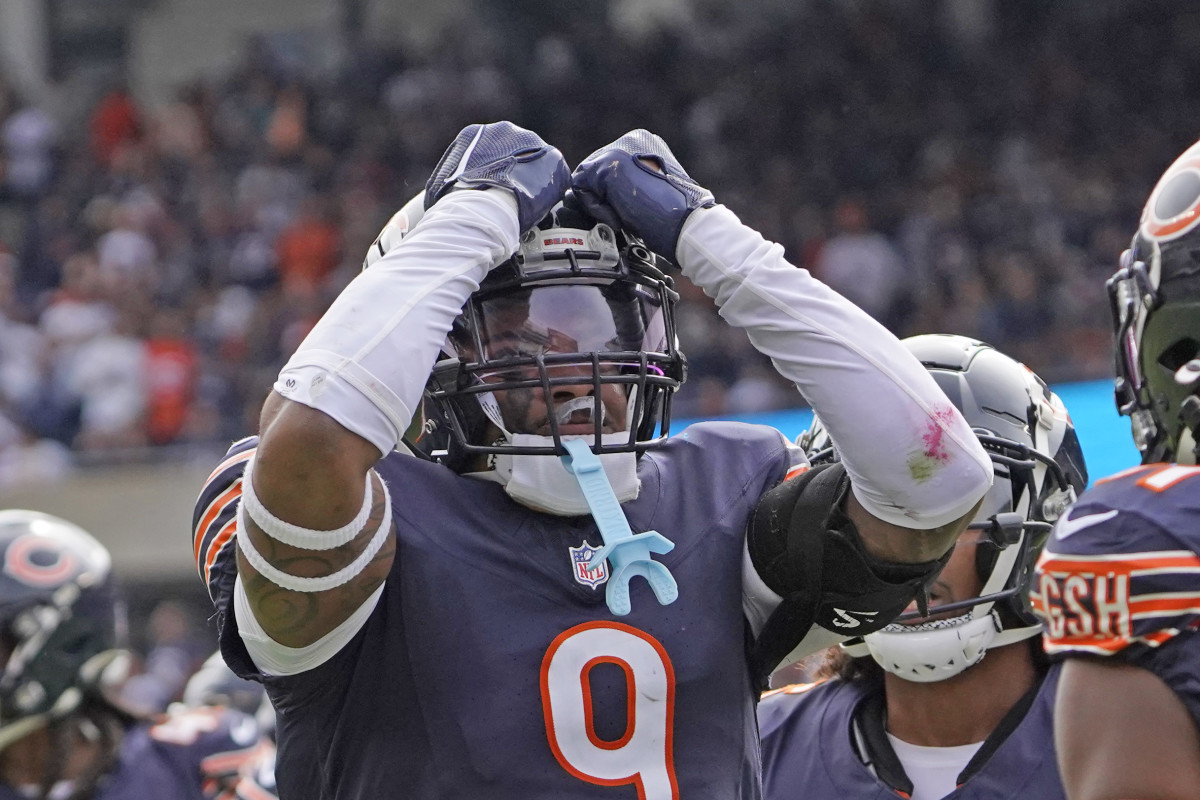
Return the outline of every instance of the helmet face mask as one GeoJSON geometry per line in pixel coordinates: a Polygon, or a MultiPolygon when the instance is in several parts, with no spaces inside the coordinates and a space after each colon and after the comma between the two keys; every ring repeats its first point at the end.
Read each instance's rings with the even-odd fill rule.
{"type": "Polygon", "coordinates": [[[561,206],[542,226],[527,233],[516,256],[492,270],[458,316],[427,385],[427,404],[435,407],[435,426],[443,431],[425,451],[457,468],[481,455],[564,455],[563,437],[592,436],[596,453],[641,452],[663,441],[669,433],[671,396],[685,378],[686,362],[676,343],[673,309],[677,296],[670,278],[659,270],[653,257],[641,243],[561,206]]]}
{"type": "Polygon", "coordinates": [[[1200,143],[1194,145],[1168,168],[1149,197],[1130,248],[1122,254],[1118,270],[1107,283],[1114,334],[1115,396],[1119,412],[1130,417],[1133,437],[1145,464],[1163,461],[1197,462],[1200,424],[1200,240],[1200,143]]]}
{"type": "Polygon", "coordinates": [[[1176,287],[1155,287],[1152,269],[1136,255],[1151,250],[1150,259],[1162,261],[1157,243],[1147,244],[1135,241],[1135,247],[1122,255],[1122,266],[1107,282],[1115,336],[1115,398],[1120,413],[1130,417],[1133,437],[1145,463],[1177,460],[1196,463],[1197,415],[1200,411],[1200,308],[1200,278],[1183,281],[1176,287]],[[1184,293],[1170,291],[1182,287],[1184,293]]]}
{"type": "MultiPolygon", "coordinates": [[[[1028,368],[980,341],[954,335],[923,335],[904,340],[973,429],[993,463],[995,481],[971,524],[959,538],[959,545],[974,544],[973,570],[979,591],[932,605],[928,618],[912,611],[860,643],[845,646],[852,656],[871,655],[886,670],[910,681],[925,682],[949,679],[983,658],[988,648],[1013,643],[1036,635],[1041,629],[1027,599],[1034,566],[1054,522],[1086,487],[1087,477],[1081,449],[1070,418],[1058,397],[1028,368]]],[[[828,438],[818,424],[804,441],[805,449],[821,451],[816,458],[831,458],[828,438]]]]}

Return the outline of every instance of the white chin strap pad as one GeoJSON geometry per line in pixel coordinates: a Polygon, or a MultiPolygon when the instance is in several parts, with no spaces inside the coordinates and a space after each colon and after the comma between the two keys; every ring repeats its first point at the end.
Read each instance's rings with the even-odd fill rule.
{"type": "MultiPolygon", "coordinates": [[[[923,683],[935,682],[954,677],[980,661],[992,645],[999,631],[999,624],[991,612],[975,618],[969,613],[960,617],[908,626],[899,624],[893,624],[864,637],[865,648],[876,662],[885,670],[907,681],[923,683]]],[[[847,649],[854,655],[864,655],[858,645],[847,649]]]]}
{"type": "MultiPolygon", "coordinates": [[[[517,455],[501,454],[492,457],[489,463],[495,479],[505,487],[506,493],[516,501],[532,509],[559,516],[579,516],[591,514],[591,510],[575,476],[566,470],[560,458],[552,455],[517,455]]],[[[605,453],[598,457],[618,502],[622,504],[637,497],[640,490],[636,452],[605,453]]],[[[509,432],[495,397],[491,392],[476,395],[482,411],[499,430],[509,444],[520,447],[554,447],[553,437],[509,432]]],[[[555,406],[559,424],[566,424],[574,412],[591,411],[596,407],[595,398],[586,395],[555,406]]],[[[629,431],[602,434],[601,443],[608,445],[624,444],[628,441],[629,431]]],[[[631,387],[626,414],[628,420],[635,404],[636,387],[631,387]]],[[[582,439],[590,443],[592,435],[562,436],[563,440],[582,439]]],[[[601,403],[601,414],[607,417],[607,408],[601,403]]]]}
{"type": "Polygon", "coordinates": [[[1001,630],[995,611],[980,614],[980,605],[962,617],[907,626],[895,623],[864,637],[862,642],[842,646],[852,657],[870,656],[886,671],[911,682],[930,683],[952,678],[982,660],[990,649],[1002,647],[1029,639],[1041,632],[1040,625],[1001,630]]]}
{"type": "MultiPolygon", "coordinates": [[[[509,496],[519,503],[535,510],[560,516],[578,516],[591,514],[590,507],[574,476],[564,468],[559,458],[551,455],[498,455],[494,461],[494,471],[509,496]]],[[[599,458],[617,500],[622,503],[635,499],[640,491],[640,481],[637,476],[637,456],[632,452],[602,454],[599,458]]],[[[553,445],[553,438],[526,434],[510,434],[512,445],[549,447],[553,445]]],[[[602,442],[606,444],[622,443],[628,440],[628,432],[602,434],[602,442]]],[[[564,437],[564,439],[582,439],[591,442],[592,436],[564,437]]]]}

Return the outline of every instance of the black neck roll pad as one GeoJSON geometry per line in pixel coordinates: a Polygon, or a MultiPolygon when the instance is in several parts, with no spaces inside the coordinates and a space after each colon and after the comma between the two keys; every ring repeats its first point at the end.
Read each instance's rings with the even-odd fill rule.
{"type": "Polygon", "coordinates": [[[771,672],[801,642],[813,624],[848,637],[859,636],[879,630],[900,614],[927,584],[941,569],[950,553],[938,560],[918,563],[898,563],[879,560],[865,551],[860,535],[843,509],[851,483],[841,463],[819,465],[769,491],[762,497],[752,517],[748,533],[748,548],[753,566],[766,585],[784,599],[766,622],[751,651],[757,678],[765,683],[771,672]]]}

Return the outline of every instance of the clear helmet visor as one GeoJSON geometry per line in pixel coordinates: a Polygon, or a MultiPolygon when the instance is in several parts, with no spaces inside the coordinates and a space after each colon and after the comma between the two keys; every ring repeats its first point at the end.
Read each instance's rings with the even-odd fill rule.
{"type": "Polygon", "coordinates": [[[504,361],[518,357],[579,354],[589,360],[593,352],[605,357],[616,353],[663,352],[665,335],[661,312],[638,296],[614,291],[599,285],[568,284],[536,287],[480,300],[474,306],[477,341],[461,335],[451,338],[461,359],[486,361],[504,361]]]}

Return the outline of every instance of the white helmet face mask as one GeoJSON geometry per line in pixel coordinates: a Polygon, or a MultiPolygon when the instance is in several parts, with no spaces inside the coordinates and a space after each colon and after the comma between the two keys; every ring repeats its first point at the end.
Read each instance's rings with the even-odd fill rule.
{"type": "MultiPolygon", "coordinates": [[[[977,595],[954,602],[931,606],[932,619],[906,614],[881,630],[842,646],[853,656],[870,656],[886,671],[911,682],[934,682],[954,677],[983,659],[989,649],[1023,641],[1041,633],[1040,624],[1029,609],[1027,595],[1034,564],[1052,525],[1088,484],[1082,454],[1065,406],[1032,371],[985,344],[962,336],[924,335],[905,340],[974,429],[993,461],[996,480],[960,543],[972,536],[977,542],[974,567],[983,585],[977,595]]],[[[805,443],[810,452],[836,453],[817,423],[805,443]]]]}

